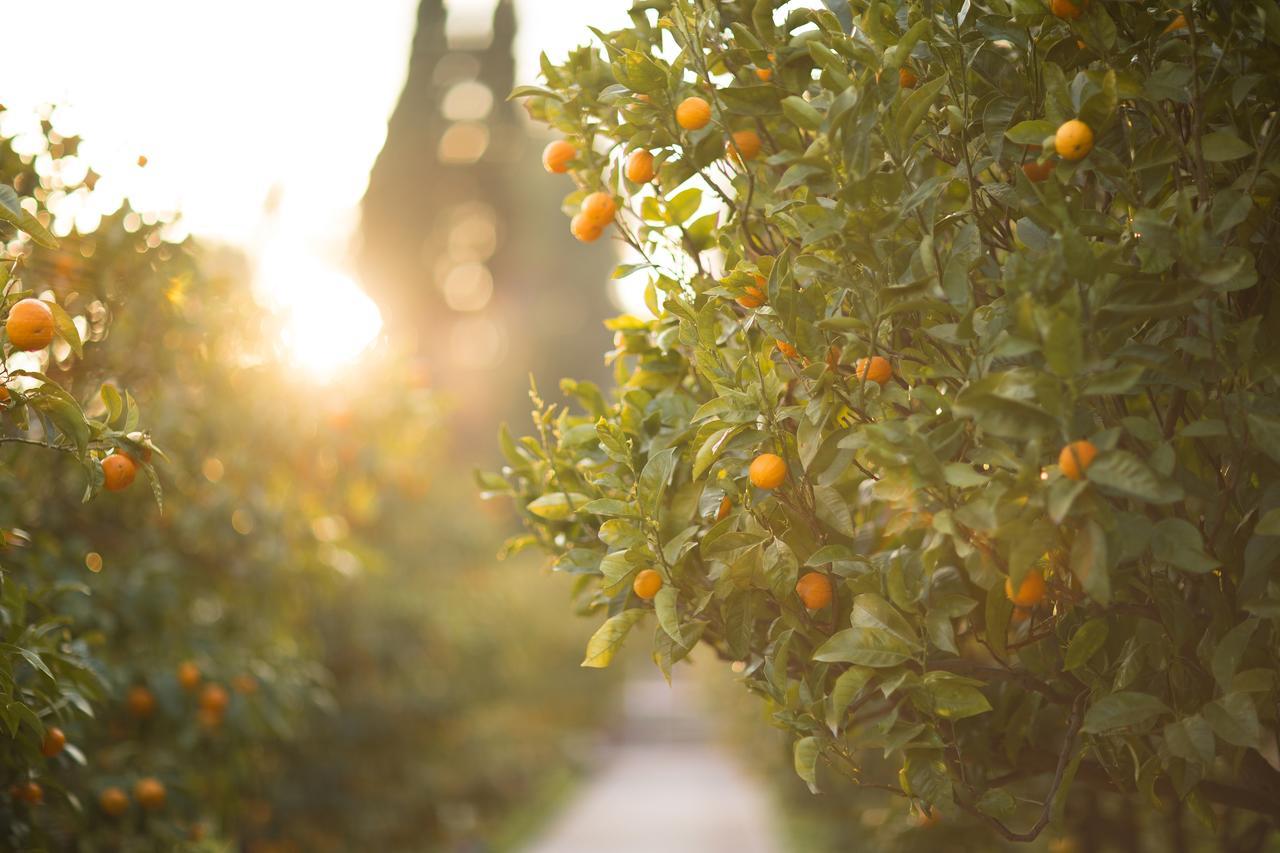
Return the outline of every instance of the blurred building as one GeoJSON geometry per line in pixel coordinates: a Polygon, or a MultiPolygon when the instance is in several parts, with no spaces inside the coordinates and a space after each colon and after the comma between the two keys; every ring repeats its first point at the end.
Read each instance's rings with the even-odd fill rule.
{"type": "Polygon", "coordinates": [[[505,97],[516,83],[513,50],[517,25],[512,0],[498,0],[488,31],[448,33],[444,0],[421,0],[407,79],[363,200],[359,261],[361,280],[380,306],[393,342],[416,353],[424,361],[433,383],[453,399],[460,436],[474,448],[491,448],[495,422],[506,418],[522,429],[528,422],[527,379],[532,371],[545,393],[553,393],[561,375],[601,378],[601,356],[609,340],[599,321],[611,313],[605,293],[611,258],[608,248],[580,246],[570,236],[558,202],[571,188],[564,177],[544,174],[538,156],[545,141],[505,97]]]}

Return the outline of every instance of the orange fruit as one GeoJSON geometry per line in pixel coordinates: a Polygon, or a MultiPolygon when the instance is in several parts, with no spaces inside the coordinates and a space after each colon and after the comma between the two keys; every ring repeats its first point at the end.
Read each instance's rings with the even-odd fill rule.
{"type": "Polygon", "coordinates": [[[887,359],[879,356],[875,356],[868,358],[859,358],[855,365],[855,372],[857,377],[883,385],[889,381],[893,374],[892,366],[887,359]]]}
{"type": "Polygon", "coordinates": [[[127,810],[129,803],[128,797],[123,790],[114,786],[103,789],[99,796],[99,806],[106,815],[113,817],[117,817],[123,814],[127,810]]]}
{"type": "Polygon", "coordinates": [[[139,155],[136,162],[139,167],[145,167],[148,162],[148,158],[144,155],[139,155]]]}
{"type": "Polygon", "coordinates": [[[157,811],[165,805],[166,791],[164,784],[153,777],[144,777],[136,782],[134,789],[134,798],[143,809],[149,811],[157,811]]]}
{"type": "Polygon", "coordinates": [[[1033,608],[1045,598],[1046,586],[1042,573],[1037,569],[1033,569],[1026,575],[1015,592],[1011,578],[1006,579],[1005,587],[1006,597],[1018,607],[1027,608],[1033,608]]]}
{"type": "Polygon", "coordinates": [[[49,727],[46,731],[41,746],[41,752],[45,757],[50,758],[54,757],[64,750],[67,740],[65,734],[59,727],[49,727]]]}
{"type": "Polygon", "coordinates": [[[1055,164],[1051,161],[1046,161],[1030,160],[1023,163],[1021,169],[1030,182],[1042,182],[1048,179],[1053,172],[1055,164]]]}
{"type": "Polygon", "coordinates": [[[638,573],[633,583],[633,590],[638,597],[645,600],[652,600],[664,584],[661,576],[655,569],[644,569],[638,573]]]}
{"type": "Polygon", "coordinates": [[[1052,14],[1058,18],[1070,20],[1079,18],[1083,14],[1084,8],[1087,4],[1087,0],[1074,0],[1052,0],[1050,8],[1052,14]]]}
{"type": "Polygon", "coordinates": [[[727,495],[722,498],[715,517],[717,522],[726,519],[731,511],[732,503],[727,495]]]}
{"type": "Polygon", "coordinates": [[[188,691],[193,690],[200,683],[201,675],[199,668],[194,662],[188,660],[179,664],[177,671],[177,678],[178,682],[183,689],[188,691]]]}
{"type": "Polygon", "coordinates": [[[598,191],[588,195],[583,199],[580,211],[589,223],[604,228],[612,222],[616,213],[616,204],[612,196],[608,192],[598,191]]]}
{"type": "Polygon", "coordinates": [[[242,674],[235,676],[232,680],[232,688],[243,695],[248,695],[256,693],[258,689],[258,682],[253,676],[246,674],[242,674]]]}
{"type": "Polygon", "coordinates": [[[1188,25],[1187,20],[1184,13],[1179,13],[1175,19],[1163,30],[1163,34],[1167,34],[1181,29],[1185,29],[1188,25]]]}
{"type": "Polygon", "coordinates": [[[603,227],[593,222],[584,213],[579,213],[571,219],[570,230],[573,236],[582,242],[594,242],[603,234],[603,227]]]}
{"type": "Polygon", "coordinates": [[[772,453],[763,453],[758,456],[749,464],[749,478],[752,484],[760,489],[771,490],[776,489],[785,481],[787,474],[787,463],[779,456],[772,453]]]}
{"type": "Polygon", "coordinates": [[[937,825],[941,820],[941,813],[930,805],[921,810],[917,818],[917,825],[923,829],[928,829],[937,825]]]}
{"type": "Polygon", "coordinates": [[[701,97],[694,96],[685,99],[676,108],[676,119],[679,126],[684,129],[692,131],[704,128],[711,120],[711,108],[709,103],[701,97]]]}
{"type": "Polygon", "coordinates": [[[918,76],[909,68],[904,67],[899,69],[899,78],[900,88],[909,89],[916,87],[919,81],[918,76]]]}
{"type": "Polygon", "coordinates": [[[736,302],[743,307],[749,309],[757,308],[764,304],[767,298],[765,290],[767,283],[763,276],[756,274],[754,277],[756,282],[756,286],[748,286],[744,294],[736,299],[736,302]]]}
{"type": "Polygon", "coordinates": [[[1055,135],[1054,143],[1057,153],[1065,159],[1071,161],[1081,160],[1089,154],[1094,144],[1094,135],[1092,129],[1085,123],[1077,119],[1072,119],[1062,124],[1058,129],[1055,135]]]}
{"type": "Polygon", "coordinates": [[[122,453],[114,453],[101,461],[104,478],[104,488],[109,491],[120,491],[128,487],[134,481],[137,470],[136,463],[128,456],[122,453]]]}
{"type": "Polygon", "coordinates": [[[776,340],[775,344],[778,350],[785,356],[789,358],[797,358],[799,354],[795,347],[789,343],[781,340],[776,340]]]}
{"type": "Polygon", "coordinates": [[[568,163],[577,156],[577,149],[573,144],[563,139],[551,141],[544,149],[542,155],[542,162],[545,170],[550,173],[563,174],[568,170],[568,163]]]}
{"type": "Polygon", "coordinates": [[[820,572],[808,572],[799,579],[795,587],[797,594],[808,609],[813,610],[819,610],[827,606],[832,601],[833,595],[832,585],[828,577],[820,572]]]}
{"type": "Polygon", "coordinates": [[[201,709],[216,712],[220,714],[225,711],[229,702],[229,696],[226,690],[220,685],[212,682],[205,685],[199,696],[199,705],[201,709]]]}
{"type": "Polygon", "coordinates": [[[156,702],[154,695],[143,685],[134,685],[128,692],[126,699],[126,705],[131,715],[141,719],[149,717],[155,712],[156,702]]]}
{"type": "Polygon", "coordinates": [[[11,399],[10,393],[7,387],[8,386],[0,385],[0,404],[6,403],[11,399]]]}
{"type": "Polygon", "coordinates": [[[10,310],[5,327],[11,345],[17,350],[32,351],[43,349],[51,343],[54,335],[54,324],[52,311],[44,302],[33,298],[26,298],[15,304],[10,310]]]}
{"type": "Polygon", "coordinates": [[[755,74],[760,81],[764,82],[768,82],[772,79],[773,73],[772,69],[765,67],[759,67],[754,70],[755,74]]]}
{"type": "Polygon", "coordinates": [[[655,174],[654,163],[654,157],[652,153],[643,149],[639,149],[632,152],[628,157],[625,163],[625,174],[628,180],[640,184],[644,184],[653,180],[655,174]]]}
{"type": "Polygon", "coordinates": [[[726,154],[736,162],[754,160],[759,154],[763,145],[759,136],[755,131],[747,129],[734,132],[731,137],[732,141],[726,144],[726,154]]]}
{"type": "Polygon", "coordinates": [[[1058,463],[1061,471],[1066,478],[1078,481],[1085,479],[1085,473],[1098,453],[1097,447],[1087,440],[1080,440],[1068,444],[1060,452],[1058,463]]]}
{"type": "Polygon", "coordinates": [[[13,786],[10,790],[13,798],[29,805],[40,805],[43,801],[43,790],[41,785],[34,781],[28,781],[20,785],[13,786]]]}

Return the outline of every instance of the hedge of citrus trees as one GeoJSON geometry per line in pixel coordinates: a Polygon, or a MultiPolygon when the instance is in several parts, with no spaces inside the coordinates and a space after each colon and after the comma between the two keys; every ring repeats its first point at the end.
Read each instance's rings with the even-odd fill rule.
{"type": "Polygon", "coordinates": [[[438,403],[415,364],[388,354],[349,383],[319,385],[279,360],[279,319],[256,302],[242,262],[233,255],[169,241],[166,223],[122,205],[93,228],[53,240],[45,210],[76,194],[92,202],[96,178],[73,163],[78,140],[61,138],[47,121],[20,141],[0,139],[0,217],[16,225],[6,246],[4,365],[0,443],[0,846],[6,849],[108,850],[247,849],[258,851],[452,848],[500,838],[509,817],[551,781],[566,742],[596,714],[604,695],[587,685],[559,690],[555,666],[577,642],[567,625],[532,626],[517,614],[546,606],[555,593],[543,584],[497,583],[488,521],[455,501],[438,403]],[[126,460],[137,477],[131,487],[112,480],[112,460],[126,460]]]}
{"type": "Polygon", "coordinates": [[[975,821],[1008,841],[1029,841],[1072,821],[1072,804],[1097,795],[1211,824],[1227,849],[1254,849],[1280,819],[1277,653],[1280,648],[1280,397],[1277,386],[1280,9],[1274,2],[1067,2],[1063,0],[829,0],[821,10],[770,1],[647,0],[633,4],[633,25],[542,69],[546,85],[517,88],[533,116],[560,133],[544,164],[575,181],[563,207],[579,240],[612,234],[631,248],[621,274],[648,277],[646,300],[656,319],[613,319],[616,391],[565,382],[575,407],[537,405],[534,436],[502,439],[508,466],[483,486],[513,495],[531,530],[517,544],[550,548],[558,570],[576,575],[579,608],[599,621],[583,665],[605,666],[629,632],[652,629],[654,658],[667,674],[699,642],[742,666],[742,680],[794,737],[794,769],[813,786],[820,764],[930,819],[975,821]]]}

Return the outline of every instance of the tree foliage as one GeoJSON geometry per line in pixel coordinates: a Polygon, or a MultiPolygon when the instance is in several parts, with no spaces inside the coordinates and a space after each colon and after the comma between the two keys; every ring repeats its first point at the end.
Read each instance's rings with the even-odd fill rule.
{"type": "Polygon", "coordinates": [[[577,146],[566,213],[601,188],[622,199],[616,232],[632,251],[620,274],[645,275],[651,319],[615,318],[615,392],[566,380],[577,410],[538,404],[534,437],[501,436],[506,468],[481,478],[484,489],[513,496],[532,532],[514,544],[550,548],[558,570],[577,575],[580,607],[601,621],[583,665],[604,665],[629,631],[653,625],[653,657],[666,674],[700,642],[744,666],[742,681],[795,737],[795,770],[813,785],[821,763],[861,784],[893,787],[918,807],[965,812],[1011,840],[1032,840],[1060,816],[1075,791],[1119,791],[1135,806],[1162,809],[1177,801],[1209,823],[1243,811],[1247,835],[1280,817],[1276,743],[1280,622],[1280,397],[1277,393],[1277,74],[1280,70],[1280,7],[1271,1],[1172,3],[1017,0],[831,0],[819,11],[766,0],[636,2],[631,26],[542,69],[546,85],[518,87],[531,112],[577,146]],[[809,612],[793,591],[800,575],[814,570],[834,582],[834,604],[809,612]],[[752,487],[747,465],[765,451],[784,457],[789,475],[775,491],[752,487]],[[628,182],[622,163],[636,149],[652,151],[659,166],[654,187],[628,182]],[[711,104],[711,124],[690,132],[675,122],[675,106],[692,96],[711,104]],[[652,567],[665,582],[651,604],[632,594],[632,577],[652,567]],[[898,777],[876,778],[867,750],[882,750],[902,769],[898,777]],[[1023,609],[1011,600],[1030,576],[1045,582],[1023,609]],[[755,159],[736,135],[745,130],[763,142],[755,159]],[[1088,441],[1096,456],[1062,454],[1075,441],[1088,441]]]}

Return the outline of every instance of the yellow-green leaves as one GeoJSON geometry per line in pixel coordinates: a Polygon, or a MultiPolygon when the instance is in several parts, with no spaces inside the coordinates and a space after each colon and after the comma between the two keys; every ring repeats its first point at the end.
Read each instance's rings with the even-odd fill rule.
{"type": "Polygon", "coordinates": [[[638,608],[624,611],[608,619],[592,636],[588,642],[584,659],[580,666],[590,668],[605,668],[609,666],[633,626],[642,619],[646,611],[638,608]]]}

